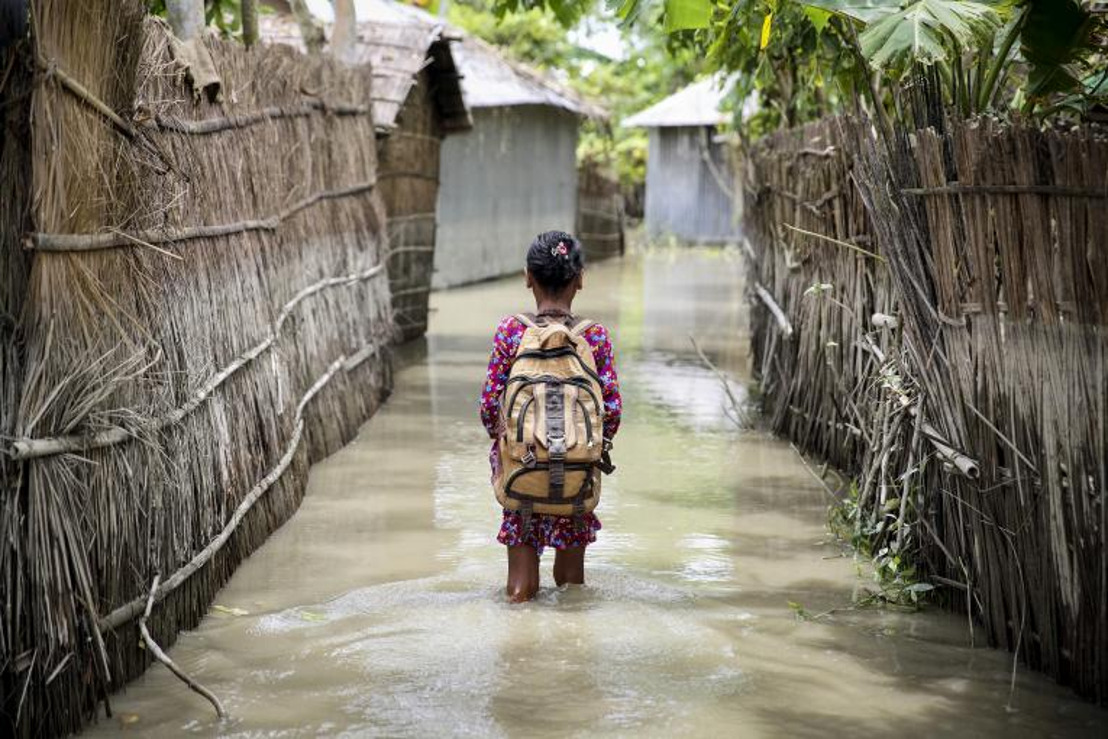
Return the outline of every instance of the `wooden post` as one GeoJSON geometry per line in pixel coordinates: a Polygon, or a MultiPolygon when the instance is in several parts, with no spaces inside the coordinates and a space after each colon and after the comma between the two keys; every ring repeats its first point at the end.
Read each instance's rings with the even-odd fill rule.
{"type": "Polygon", "coordinates": [[[289,4],[293,14],[299,26],[305,47],[309,53],[319,53],[325,45],[326,40],[322,25],[318,21],[307,6],[305,0],[289,0],[289,4]]]}
{"type": "Polygon", "coordinates": [[[198,37],[206,27],[204,4],[203,0],[166,0],[166,6],[168,21],[176,37],[182,41],[186,41],[198,37]]]}
{"type": "Polygon", "coordinates": [[[333,0],[334,13],[335,17],[332,29],[331,46],[331,52],[334,57],[343,63],[350,64],[353,60],[357,35],[356,16],[353,0],[333,0]]]}
{"type": "Polygon", "coordinates": [[[221,82],[209,52],[204,43],[203,34],[206,27],[204,0],[166,0],[167,16],[175,37],[174,46],[174,53],[177,59],[186,69],[196,95],[204,92],[213,103],[220,95],[221,82]]]}
{"type": "Polygon", "coordinates": [[[246,46],[250,47],[257,43],[259,36],[257,6],[255,0],[241,0],[241,12],[243,41],[246,46]]]}

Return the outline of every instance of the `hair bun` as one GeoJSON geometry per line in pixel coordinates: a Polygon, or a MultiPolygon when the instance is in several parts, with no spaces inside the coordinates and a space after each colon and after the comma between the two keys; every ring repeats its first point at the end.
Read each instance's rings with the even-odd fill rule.
{"type": "Polygon", "coordinates": [[[539,285],[549,290],[560,290],[569,284],[580,274],[584,267],[584,255],[580,243],[569,233],[558,231],[548,231],[538,235],[529,248],[526,261],[527,268],[539,285]]]}

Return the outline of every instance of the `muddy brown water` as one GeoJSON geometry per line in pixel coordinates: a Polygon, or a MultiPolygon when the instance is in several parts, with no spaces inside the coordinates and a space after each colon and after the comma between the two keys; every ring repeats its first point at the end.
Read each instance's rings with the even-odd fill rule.
{"type": "Polygon", "coordinates": [[[786,443],[756,432],[738,433],[725,417],[721,383],[695,360],[690,333],[743,390],[749,364],[739,261],[726,251],[658,252],[599,265],[589,271],[578,310],[609,325],[616,340],[627,417],[616,443],[617,474],[606,482],[600,513],[604,527],[588,555],[586,587],[558,590],[549,578],[550,556],[544,557],[543,587],[535,603],[511,607],[503,599],[504,549],[493,540],[500,518],[488,485],[487,441],[475,411],[492,329],[500,316],[526,307],[520,278],[434,294],[430,336],[402,351],[394,395],[352,444],[315,468],[302,509],[235,573],[198,629],[182,635],[170,654],[181,666],[221,697],[232,718],[218,723],[209,705],[157,665],[113,700],[115,717],[101,720],[91,733],[249,737],[333,736],[665,736],[820,737],[851,734],[874,736],[1108,736],[1108,714],[1021,667],[1010,703],[1011,655],[970,645],[965,618],[939,612],[844,611],[815,621],[797,621],[789,601],[816,613],[848,605],[867,581],[826,532],[827,497],[786,443]]]}

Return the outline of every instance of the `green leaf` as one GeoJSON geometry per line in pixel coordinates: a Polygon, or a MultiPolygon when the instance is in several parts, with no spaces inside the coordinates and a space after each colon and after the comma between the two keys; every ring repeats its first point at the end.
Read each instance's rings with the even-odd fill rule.
{"type": "Polygon", "coordinates": [[[711,20],[713,9],[711,0],[665,0],[665,29],[667,33],[689,29],[700,29],[707,28],[711,20]]]}
{"type": "Polygon", "coordinates": [[[902,4],[901,0],[808,0],[802,4],[806,12],[809,9],[826,11],[836,15],[848,17],[868,24],[898,11],[902,4]]]}
{"type": "Polygon", "coordinates": [[[803,10],[806,15],[818,34],[822,34],[834,14],[827,9],[810,6],[804,6],[803,10]]]}
{"type": "Polygon", "coordinates": [[[1030,65],[1027,94],[1031,97],[1040,97],[1057,92],[1066,92],[1076,90],[1080,84],[1077,76],[1069,66],[1090,48],[1093,26],[1093,16],[1073,0],[1028,0],[1028,17],[1020,33],[1021,53],[1030,65]]]}
{"type": "Polygon", "coordinates": [[[1000,25],[999,15],[987,5],[969,0],[918,0],[903,9],[871,24],[859,37],[862,52],[876,68],[883,68],[916,62],[926,65],[945,60],[954,50],[948,45],[952,42],[960,47],[970,47],[978,43],[985,43],[1000,25]]]}

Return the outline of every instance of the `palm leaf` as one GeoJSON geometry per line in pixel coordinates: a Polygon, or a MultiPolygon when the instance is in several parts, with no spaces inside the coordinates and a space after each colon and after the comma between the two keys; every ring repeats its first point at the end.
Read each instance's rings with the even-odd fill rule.
{"type": "Polygon", "coordinates": [[[917,0],[901,10],[886,16],[868,26],[859,37],[862,52],[875,67],[905,66],[912,62],[931,64],[945,59],[957,48],[967,48],[988,40],[1000,25],[1000,18],[990,6],[970,0],[917,0]]]}
{"type": "Polygon", "coordinates": [[[867,24],[877,21],[898,11],[903,3],[899,0],[806,0],[801,3],[804,7],[828,11],[860,21],[867,24]]]}

